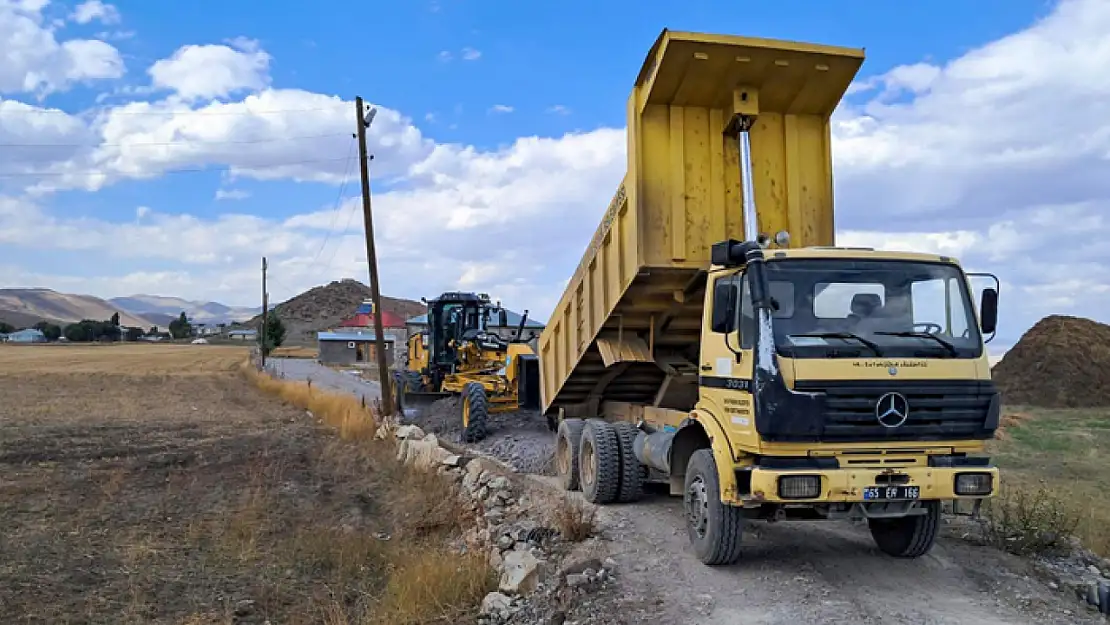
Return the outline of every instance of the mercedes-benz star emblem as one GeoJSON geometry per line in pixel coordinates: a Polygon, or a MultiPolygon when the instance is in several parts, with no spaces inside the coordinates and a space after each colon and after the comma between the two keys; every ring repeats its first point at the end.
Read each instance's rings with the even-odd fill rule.
{"type": "Polygon", "coordinates": [[[909,412],[909,404],[907,399],[899,393],[893,392],[882,395],[876,403],[875,412],[878,422],[885,427],[890,428],[897,428],[904,424],[908,418],[909,412]]]}

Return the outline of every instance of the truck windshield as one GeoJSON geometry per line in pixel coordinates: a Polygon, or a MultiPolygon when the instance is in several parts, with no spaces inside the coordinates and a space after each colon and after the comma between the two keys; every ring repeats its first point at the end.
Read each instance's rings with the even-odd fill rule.
{"type": "MultiPolygon", "coordinates": [[[[802,259],[771,259],[766,266],[773,311],[773,325],[777,351],[780,355],[798,358],[917,357],[974,358],[982,354],[982,344],[964,274],[957,266],[946,263],[890,260],[802,259]]],[[[756,327],[747,286],[738,276],[741,286],[741,343],[746,349],[753,344],[756,327]]]]}

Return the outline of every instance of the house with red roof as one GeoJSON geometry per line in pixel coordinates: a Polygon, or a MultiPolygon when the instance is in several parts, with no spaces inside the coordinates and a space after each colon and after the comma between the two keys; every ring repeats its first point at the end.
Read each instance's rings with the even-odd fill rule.
{"type": "MultiPolygon", "coordinates": [[[[375,324],[373,310],[372,302],[365,301],[357,308],[354,316],[340,323],[338,327],[351,328],[373,328],[375,324]]],[[[384,311],[382,315],[382,321],[383,329],[406,329],[406,324],[405,319],[388,311],[384,311]]]]}

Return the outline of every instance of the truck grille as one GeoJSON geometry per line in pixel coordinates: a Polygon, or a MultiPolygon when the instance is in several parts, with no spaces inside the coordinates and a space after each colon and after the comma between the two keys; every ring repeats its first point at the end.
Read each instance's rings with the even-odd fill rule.
{"type": "Polygon", "coordinates": [[[886,381],[863,382],[857,381],[798,381],[795,386],[796,391],[824,393],[825,397],[821,441],[842,442],[888,440],[946,440],[991,438],[994,427],[987,424],[991,403],[996,394],[994,383],[987,381],[886,381]],[[879,399],[892,392],[901,394],[909,404],[908,417],[899,427],[884,427],[877,419],[876,406],[879,399]]]}

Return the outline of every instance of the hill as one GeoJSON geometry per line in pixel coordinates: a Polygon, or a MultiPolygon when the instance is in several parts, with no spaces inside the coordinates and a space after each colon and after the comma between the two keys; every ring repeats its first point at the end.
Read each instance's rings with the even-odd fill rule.
{"type": "Polygon", "coordinates": [[[115,312],[120,314],[121,325],[145,328],[155,325],[162,325],[158,321],[131,313],[102,299],[86,295],[66,294],[43,288],[14,288],[12,289],[0,289],[0,319],[17,327],[27,327],[44,320],[62,325],[79,321],[83,319],[109,320],[115,312]]]}
{"type": "MultiPolygon", "coordinates": [[[[291,343],[314,343],[318,332],[337,326],[343,320],[353,315],[360,304],[371,297],[371,289],[366,285],[350,278],[313,288],[272,308],[287,328],[287,341],[291,343]]],[[[382,306],[385,311],[406,319],[427,312],[427,307],[421,302],[398,298],[387,297],[382,295],[382,306]]],[[[260,313],[241,325],[257,328],[262,324],[260,313]]]]}
{"type": "Polygon", "coordinates": [[[212,325],[220,323],[231,323],[244,321],[261,312],[261,307],[234,307],[211,301],[206,302],[186,300],[182,298],[139,294],[126,297],[119,297],[108,300],[112,304],[130,313],[148,318],[169,319],[176,318],[183,310],[194,323],[202,323],[212,325]]]}
{"type": "Polygon", "coordinates": [[[1053,315],[1044,318],[1031,327],[992,370],[992,375],[1002,393],[1005,404],[1056,408],[1110,407],[1110,325],[1072,316],[1053,315]]]}

